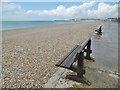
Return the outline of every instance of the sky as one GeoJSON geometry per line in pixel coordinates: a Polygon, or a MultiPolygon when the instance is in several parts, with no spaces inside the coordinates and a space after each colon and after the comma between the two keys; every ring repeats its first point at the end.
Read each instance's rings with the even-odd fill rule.
{"type": "Polygon", "coordinates": [[[20,21],[27,20],[61,20],[75,18],[98,18],[102,19],[109,18],[114,18],[118,17],[118,3],[117,1],[113,2],[108,2],[102,1],[98,2],[95,0],[93,1],[91,0],[84,2],[81,1],[81,2],[48,2],[17,2],[14,0],[14,2],[13,2],[9,0],[2,0],[2,5],[0,5],[0,8],[2,8],[2,12],[1,16],[3,21],[7,21],[12,20],[10,21],[16,20],[20,21]]]}

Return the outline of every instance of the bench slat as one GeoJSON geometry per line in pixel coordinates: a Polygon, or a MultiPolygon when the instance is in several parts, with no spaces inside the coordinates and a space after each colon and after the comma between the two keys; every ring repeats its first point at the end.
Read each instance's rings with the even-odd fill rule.
{"type": "Polygon", "coordinates": [[[69,55],[61,65],[61,66],[66,68],[70,68],[70,67],[74,61],[74,58],[73,58],[76,53],[77,55],[77,52],[80,47],[79,45],[73,52],[69,55]],[[68,64],[68,62],[69,62],[69,63],[68,64]],[[66,65],[67,65],[67,66],[66,67],[66,65]]]}
{"type": "Polygon", "coordinates": [[[76,49],[79,45],[75,45],[72,50],[68,53],[66,53],[68,54],[64,56],[55,66],[60,66],[61,64],[62,63],[63,63],[66,58],[76,49]]]}
{"type": "Polygon", "coordinates": [[[90,39],[91,41],[91,37],[87,38],[81,45],[83,48],[83,50],[89,41],[90,39]]]}
{"type": "MultiPolygon", "coordinates": [[[[78,52],[78,51],[82,46],[78,46],[80,47],[77,49],[76,50],[74,54],[74,56],[72,56],[72,59],[71,57],[65,66],[66,68],[70,68],[71,66],[75,61],[76,56],[78,52]]],[[[68,59],[68,58],[67,57],[67,59],[68,59]]]]}

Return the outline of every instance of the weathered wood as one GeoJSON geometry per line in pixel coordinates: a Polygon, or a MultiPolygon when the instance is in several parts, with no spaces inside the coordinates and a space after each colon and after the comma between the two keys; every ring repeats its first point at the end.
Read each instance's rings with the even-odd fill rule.
{"type": "Polygon", "coordinates": [[[75,59],[75,57],[77,53],[77,52],[81,46],[78,46],[66,59],[61,65],[61,67],[70,68],[70,67],[73,63],[75,59]]]}
{"type": "Polygon", "coordinates": [[[68,53],[66,53],[68,54],[64,56],[55,66],[60,66],[61,64],[62,63],[63,63],[68,56],[80,45],[75,45],[72,50],[68,53]]]}
{"type": "Polygon", "coordinates": [[[77,72],[77,78],[73,77],[75,78],[71,77],[68,78],[70,79],[81,82],[81,81],[87,84],[88,85],[90,85],[90,82],[84,78],[85,71],[84,66],[83,59],[84,61],[84,52],[86,52],[86,57],[87,59],[91,59],[90,54],[92,52],[91,47],[91,37],[87,38],[81,45],[77,45],[66,55],[55,65],[58,66],[69,69],[75,72],[77,72]],[[74,66],[73,63],[76,62],[77,60],[77,66],[74,66]]]}
{"type": "Polygon", "coordinates": [[[91,37],[87,38],[81,45],[82,46],[80,50],[79,49],[79,53],[84,49],[85,49],[86,46],[91,39],[91,37]]]}
{"type": "MultiPolygon", "coordinates": [[[[84,64],[83,62],[84,58],[84,51],[81,51],[79,54],[77,65],[77,67],[81,70],[83,70],[84,64]]],[[[78,73],[79,78],[80,77],[83,77],[83,73],[78,73]]]]}
{"type": "MultiPolygon", "coordinates": [[[[84,41],[81,45],[77,45],[66,55],[54,66],[59,66],[64,68],[68,68],[68,70],[71,66],[76,60],[75,60],[77,53],[79,53],[83,50],[84,50],[87,45],[91,40],[90,36],[89,38],[84,41]]],[[[90,50],[90,52],[91,52],[91,51],[90,50]]]]}
{"type": "Polygon", "coordinates": [[[102,32],[102,26],[100,25],[95,31],[99,34],[103,33],[102,32]]]}
{"type": "Polygon", "coordinates": [[[79,66],[73,65],[70,67],[70,71],[71,70],[80,74],[85,74],[85,69],[83,68],[81,69],[77,67],[79,66]]]}

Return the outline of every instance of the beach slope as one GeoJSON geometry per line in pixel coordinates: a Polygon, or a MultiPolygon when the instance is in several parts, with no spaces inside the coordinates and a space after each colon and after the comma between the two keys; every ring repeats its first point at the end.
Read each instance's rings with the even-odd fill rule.
{"type": "Polygon", "coordinates": [[[58,25],[52,26],[40,27],[24,29],[10,30],[6,30],[2,32],[2,59],[3,65],[2,63],[3,71],[3,88],[26,88],[24,87],[30,88],[30,87],[34,88],[38,88],[43,87],[43,86],[52,75],[58,68],[59,67],[55,67],[55,63],[60,59],[76,45],[82,43],[86,38],[94,33],[94,31],[98,25],[102,22],[98,21],[86,21],[80,23],[72,24],[58,25]]]}

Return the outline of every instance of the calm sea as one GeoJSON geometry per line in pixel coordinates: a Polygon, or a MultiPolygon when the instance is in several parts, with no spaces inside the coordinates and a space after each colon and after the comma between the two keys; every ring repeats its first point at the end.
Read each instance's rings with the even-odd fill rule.
{"type": "Polygon", "coordinates": [[[60,20],[61,21],[57,20],[59,21],[2,21],[2,25],[0,25],[0,30],[9,30],[23,28],[30,28],[35,27],[46,26],[50,25],[63,24],[75,23],[82,22],[80,21],[66,21],[62,20],[64,21],[60,20]]]}

